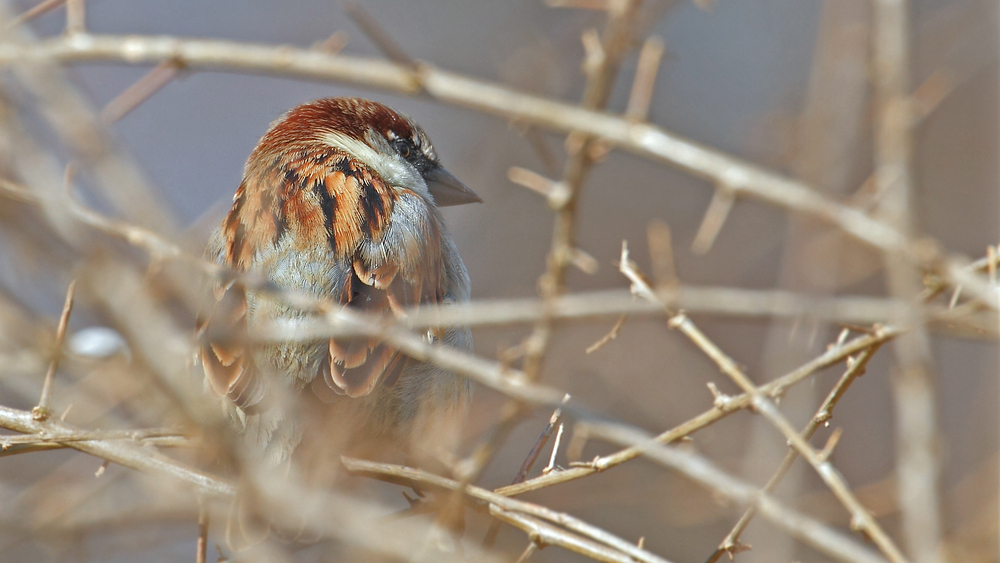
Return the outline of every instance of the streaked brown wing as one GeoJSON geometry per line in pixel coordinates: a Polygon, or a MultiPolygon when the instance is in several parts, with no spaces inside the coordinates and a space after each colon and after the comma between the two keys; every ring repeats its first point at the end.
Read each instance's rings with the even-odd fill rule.
{"type": "Polygon", "coordinates": [[[247,355],[245,346],[246,326],[246,302],[243,288],[230,285],[216,289],[216,296],[218,300],[209,317],[198,322],[198,337],[202,344],[200,348],[200,358],[209,384],[218,395],[226,397],[240,408],[248,409],[258,404],[264,397],[264,383],[258,378],[252,361],[247,355]]]}

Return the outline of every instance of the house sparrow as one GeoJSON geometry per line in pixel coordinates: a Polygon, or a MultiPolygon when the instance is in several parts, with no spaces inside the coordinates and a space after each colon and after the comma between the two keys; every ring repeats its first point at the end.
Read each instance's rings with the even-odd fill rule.
{"type": "MultiPolygon", "coordinates": [[[[249,157],[230,212],[211,238],[206,252],[211,259],[234,270],[262,276],[273,289],[324,299],[371,314],[402,315],[405,307],[468,301],[471,288],[467,272],[437,207],[482,201],[477,195],[442,167],[425,131],[410,119],[379,103],[359,98],[330,98],[299,105],[274,121],[249,157]]],[[[278,343],[246,343],[246,330],[276,321],[295,322],[311,314],[287,303],[277,292],[231,285],[215,289],[216,305],[200,325],[201,359],[208,387],[218,395],[253,448],[277,465],[307,441],[317,444],[337,443],[340,451],[384,441],[399,443],[425,438],[434,433],[433,421],[460,410],[471,389],[468,381],[438,368],[412,360],[386,344],[364,338],[278,343]]],[[[429,332],[427,337],[467,351],[473,346],[467,326],[429,332]]]]}

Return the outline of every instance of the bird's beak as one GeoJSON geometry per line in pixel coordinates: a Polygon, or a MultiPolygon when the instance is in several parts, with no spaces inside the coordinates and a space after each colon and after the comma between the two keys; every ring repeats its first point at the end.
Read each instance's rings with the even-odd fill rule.
{"type": "Polygon", "coordinates": [[[429,191],[438,207],[459,205],[471,203],[482,203],[482,199],[462,182],[441,166],[435,166],[422,173],[429,191]]]}

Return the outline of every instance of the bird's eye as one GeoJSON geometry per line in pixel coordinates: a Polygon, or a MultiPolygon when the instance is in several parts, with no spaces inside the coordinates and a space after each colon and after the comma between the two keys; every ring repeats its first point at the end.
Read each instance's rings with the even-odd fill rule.
{"type": "Polygon", "coordinates": [[[410,157],[413,148],[411,142],[407,139],[397,139],[393,144],[399,155],[406,159],[410,157]]]}

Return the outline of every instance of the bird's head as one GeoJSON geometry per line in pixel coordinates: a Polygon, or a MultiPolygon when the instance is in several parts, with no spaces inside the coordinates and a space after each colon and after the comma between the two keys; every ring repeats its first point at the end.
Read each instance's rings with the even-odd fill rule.
{"type": "Polygon", "coordinates": [[[360,98],[326,98],[303,104],[291,110],[275,122],[261,144],[287,147],[299,143],[323,143],[343,150],[371,169],[390,185],[412,190],[442,206],[457,205],[482,201],[472,190],[441,166],[436,151],[423,129],[411,119],[380,103],[360,98]]]}

